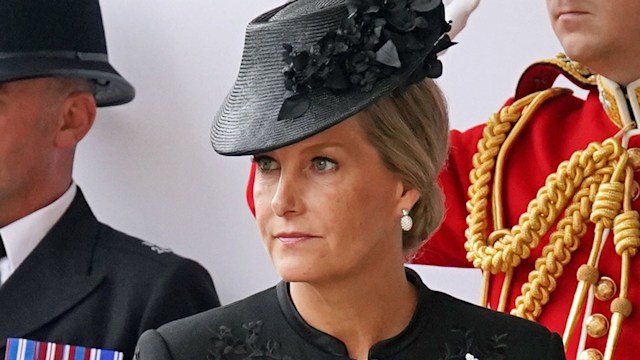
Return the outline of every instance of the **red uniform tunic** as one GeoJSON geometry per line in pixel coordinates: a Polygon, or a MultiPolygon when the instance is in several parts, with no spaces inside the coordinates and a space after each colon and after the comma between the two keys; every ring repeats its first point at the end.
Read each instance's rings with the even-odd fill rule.
{"type": "MultiPolygon", "coordinates": [[[[544,103],[527,123],[509,151],[504,164],[503,203],[504,228],[510,228],[518,223],[520,215],[527,211],[527,206],[544,184],[548,175],[556,172],[559,164],[569,159],[574,152],[585,149],[590,142],[601,142],[619,132],[620,128],[607,114],[600,101],[597,87],[592,86],[585,101],[569,93],[556,97],[544,103]]],[[[446,197],[446,215],[443,225],[418,252],[414,263],[463,267],[473,266],[466,258],[467,253],[464,247],[467,211],[465,204],[469,199],[467,193],[470,183],[469,175],[473,167],[471,158],[475,153],[485,125],[481,125],[464,132],[452,131],[450,157],[446,168],[439,178],[446,197]]],[[[571,260],[564,268],[563,274],[557,280],[557,287],[537,320],[553,331],[562,334],[577,286],[576,273],[579,267],[587,262],[594,237],[594,225],[590,224],[571,260]]],[[[531,255],[515,268],[507,308],[508,313],[515,305],[515,301],[541,253],[555,227],[551,227],[538,246],[531,251],[531,255]]],[[[614,359],[633,359],[640,358],[635,352],[640,332],[640,311],[635,311],[624,322],[614,359]]],[[[561,71],[554,72],[546,65],[534,66],[524,76],[519,86],[517,98],[536,89],[547,88],[561,71]]],[[[610,277],[619,287],[621,274],[621,257],[616,253],[613,242],[609,237],[604,247],[599,264],[599,275],[610,277]]],[[[632,258],[628,299],[634,304],[640,305],[640,259],[632,258]]],[[[488,299],[490,308],[496,308],[503,284],[503,273],[491,277],[488,299]]],[[[581,317],[566,350],[567,359],[576,359],[583,321],[581,317]]],[[[587,336],[585,349],[597,349],[604,354],[607,337],[606,331],[601,338],[587,336]]],[[[594,299],[592,314],[601,314],[611,320],[610,300],[601,301],[594,299]]],[[[631,138],[628,148],[640,148],[640,137],[631,138]]],[[[635,199],[632,206],[636,210],[640,209],[640,199],[635,199]]],[[[640,180],[640,172],[636,171],[634,175],[636,182],[640,180]]],[[[507,106],[515,100],[510,99],[507,106]]]]}

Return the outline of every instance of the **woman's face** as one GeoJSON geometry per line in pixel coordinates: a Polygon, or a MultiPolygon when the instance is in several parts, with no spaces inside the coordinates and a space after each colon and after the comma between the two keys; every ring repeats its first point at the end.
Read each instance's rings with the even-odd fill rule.
{"type": "Polygon", "coordinates": [[[403,260],[400,220],[403,208],[410,209],[418,198],[418,191],[406,189],[400,179],[386,168],[374,147],[369,143],[356,115],[310,138],[274,151],[256,155],[257,170],[254,188],[257,222],[265,245],[278,272],[284,280],[311,282],[336,281],[355,274],[360,271],[370,271],[372,266],[383,268],[387,264],[401,264],[403,260]]]}

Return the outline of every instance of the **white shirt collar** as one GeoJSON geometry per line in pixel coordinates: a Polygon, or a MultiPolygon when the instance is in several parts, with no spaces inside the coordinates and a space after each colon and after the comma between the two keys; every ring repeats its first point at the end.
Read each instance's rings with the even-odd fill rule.
{"type": "Polygon", "coordinates": [[[59,198],[52,203],[0,229],[0,233],[6,249],[8,263],[3,269],[1,282],[4,282],[20,265],[37,246],[59,220],[71,204],[77,192],[77,187],[75,183],[72,183],[68,190],[59,198]],[[5,268],[8,268],[9,273],[5,274],[5,268]]]}

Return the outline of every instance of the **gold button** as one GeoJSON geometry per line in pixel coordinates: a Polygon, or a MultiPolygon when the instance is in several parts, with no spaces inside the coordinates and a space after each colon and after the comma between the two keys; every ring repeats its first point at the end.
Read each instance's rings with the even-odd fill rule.
{"type": "Polygon", "coordinates": [[[617,292],[617,288],[616,283],[610,277],[602,276],[595,285],[595,296],[598,300],[602,301],[606,301],[611,300],[615,296],[617,292]]]}
{"type": "Polygon", "coordinates": [[[600,314],[593,314],[587,318],[586,322],[586,326],[587,334],[591,337],[596,338],[600,338],[604,336],[608,333],[609,327],[609,321],[604,315],[600,314]]]}
{"type": "Polygon", "coordinates": [[[628,159],[629,163],[635,172],[640,170],[640,148],[631,148],[627,150],[629,156],[628,159]]]}
{"type": "Polygon", "coordinates": [[[603,355],[599,350],[595,349],[588,349],[584,351],[579,355],[578,360],[603,360],[604,356],[603,355]]]}

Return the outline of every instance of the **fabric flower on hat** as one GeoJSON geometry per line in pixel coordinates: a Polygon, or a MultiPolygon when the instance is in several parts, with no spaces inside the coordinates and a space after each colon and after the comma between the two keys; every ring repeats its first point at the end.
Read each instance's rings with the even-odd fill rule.
{"type": "Polygon", "coordinates": [[[418,53],[425,55],[421,65],[411,73],[405,85],[409,85],[425,78],[438,78],[442,72],[442,65],[436,54],[454,44],[446,34],[452,27],[444,20],[442,0],[347,0],[348,15],[339,28],[326,34],[309,49],[299,50],[288,44],[284,44],[283,60],[286,65],[283,71],[285,79],[284,85],[291,95],[285,99],[279,114],[279,120],[296,118],[304,114],[310,106],[308,93],[316,89],[324,88],[337,93],[349,91],[355,89],[368,93],[378,81],[396,72],[405,70],[403,60],[405,54],[418,53]]]}

